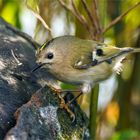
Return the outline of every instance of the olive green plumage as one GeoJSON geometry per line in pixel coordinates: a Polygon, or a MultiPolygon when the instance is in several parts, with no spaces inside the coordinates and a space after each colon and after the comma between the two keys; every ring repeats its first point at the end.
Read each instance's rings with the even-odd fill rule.
{"type": "Polygon", "coordinates": [[[121,62],[124,55],[131,52],[139,52],[139,50],[135,50],[131,48],[125,48],[121,49],[116,47],[107,45],[103,43],[95,42],[97,41],[79,39],[79,38],[72,36],[61,36],[63,37],[58,37],[44,44],[40,49],[37,58],[37,62],[41,64],[45,64],[42,66],[45,67],[53,76],[52,81],[56,83],[57,80],[68,83],[74,84],[83,85],[83,89],[82,87],[83,92],[89,92],[95,83],[99,82],[108,78],[112,73],[115,67],[116,63],[121,62]],[[102,62],[100,64],[94,65],[93,64],[94,61],[102,62]],[[107,61],[110,60],[112,61],[107,61]]]}

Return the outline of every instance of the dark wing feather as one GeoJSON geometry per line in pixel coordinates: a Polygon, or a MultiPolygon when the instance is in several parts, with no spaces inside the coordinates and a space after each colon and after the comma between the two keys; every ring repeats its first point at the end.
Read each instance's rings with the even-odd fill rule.
{"type": "Polygon", "coordinates": [[[92,52],[88,52],[90,53],[82,53],[84,54],[80,53],[82,55],[78,55],[80,56],[75,59],[77,61],[74,61],[73,67],[76,69],[86,69],[90,67],[93,63],[92,58],[92,52]]]}

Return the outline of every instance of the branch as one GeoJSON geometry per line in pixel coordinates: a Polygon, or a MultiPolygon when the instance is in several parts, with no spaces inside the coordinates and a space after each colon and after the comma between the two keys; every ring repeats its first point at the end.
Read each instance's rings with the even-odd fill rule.
{"type": "Polygon", "coordinates": [[[28,5],[27,0],[25,2],[28,9],[31,10],[34,15],[42,24],[50,33],[51,31],[51,29],[44,20],[39,14],[39,13],[36,12],[33,8],[28,5]]]}
{"type": "Polygon", "coordinates": [[[79,11],[77,9],[73,1],[74,0],[71,0],[71,4],[73,9],[72,9],[68,6],[66,4],[63,0],[58,0],[58,1],[65,9],[73,14],[78,20],[86,29],[90,34],[93,39],[94,37],[92,31],[91,31],[89,26],[86,20],[83,15],[81,15],[79,11]]]}
{"type": "Polygon", "coordinates": [[[96,21],[93,17],[91,12],[90,11],[90,10],[87,5],[85,1],[86,0],[81,0],[82,3],[89,18],[92,24],[93,30],[97,30],[95,29],[97,28],[96,21]]]}
{"type": "Polygon", "coordinates": [[[101,27],[99,19],[100,19],[99,16],[99,11],[98,13],[99,10],[97,6],[97,4],[96,0],[93,0],[93,7],[95,10],[94,9],[95,13],[96,21],[95,19],[97,26],[97,33],[101,33],[102,29],[101,31],[101,27]]]}
{"type": "Polygon", "coordinates": [[[79,17],[79,21],[82,21],[80,22],[85,24],[84,25],[91,35],[93,38],[93,34],[90,28],[90,27],[87,22],[83,15],[81,14],[80,13],[76,7],[73,0],[70,0],[70,1],[75,13],[76,13],[78,19],[79,17]]]}
{"type": "Polygon", "coordinates": [[[107,32],[110,28],[116,24],[121,20],[122,20],[123,17],[127,15],[127,14],[138,6],[140,5],[140,2],[137,3],[131,7],[125,12],[113,20],[107,27],[103,29],[103,33],[107,32]]]}

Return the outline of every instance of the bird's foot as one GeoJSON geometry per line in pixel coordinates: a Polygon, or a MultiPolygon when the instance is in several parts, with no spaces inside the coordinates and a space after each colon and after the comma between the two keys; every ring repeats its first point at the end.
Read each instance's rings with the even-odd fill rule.
{"type": "Polygon", "coordinates": [[[70,117],[72,120],[73,123],[75,120],[75,114],[71,111],[69,107],[71,103],[69,102],[67,103],[66,104],[64,99],[61,95],[61,93],[68,92],[68,90],[66,90],[58,89],[50,85],[48,86],[57,94],[59,99],[60,99],[60,108],[62,108],[66,110],[70,116],[70,117]]]}
{"type": "MultiPolygon", "coordinates": [[[[71,111],[69,107],[70,106],[69,102],[67,103],[64,102],[66,101],[62,98],[63,99],[59,99],[61,100],[60,107],[61,108],[65,109],[68,113],[69,114],[71,119],[72,119],[72,122],[76,121],[75,120],[75,116],[74,112],[71,111]]],[[[60,98],[60,97],[59,96],[59,98],[60,98]]]]}
{"type": "Polygon", "coordinates": [[[69,114],[71,119],[72,119],[72,122],[76,121],[75,120],[75,114],[70,110],[69,106],[70,106],[69,102],[67,103],[65,103],[65,101],[63,97],[61,95],[59,91],[58,94],[57,93],[59,100],[60,98],[60,108],[65,109],[68,113],[69,114]]]}
{"type": "MultiPolygon", "coordinates": [[[[70,107],[72,103],[76,101],[76,100],[84,93],[78,90],[73,90],[73,92],[79,92],[79,94],[75,97],[68,101],[67,102],[66,104],[65,101],[63,97],[59,94],[58,93],[58,97],[59,97],[61,101],[60,106],[60,108],[64,108],[70,115],[71,119],[72,117],[72,122],[74,122],[76,117],[75,118],[75,114],[71,111],[69,107],[70,107]]],[[[66,93],[66,90],[65,91],[66,93]]]]}

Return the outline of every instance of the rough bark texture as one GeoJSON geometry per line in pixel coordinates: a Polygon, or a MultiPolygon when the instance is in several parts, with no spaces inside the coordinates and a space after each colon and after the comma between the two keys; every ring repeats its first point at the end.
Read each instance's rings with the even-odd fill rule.
{"type": "Polygon", "coordinates": [[[59,101],[56,94],[54,93],[46,86],[38,91],[34,94],[29,102],[21,107],[16,113],[17,119],[17,125],[9,131],[6,138],[4,139],[8,140],[13,138],[15,139],[22,140],[26,139],[33,140],[53,140],[60,139],[58,140],[67,139],[69,140],[74,139],[79,140],[83,139],[84,135],[84,133],[87,129],[87,121],[86,116],[82,113],[80,109],[77,105],[74,109],[74,111],[76,115],[76,119],[73,123],[69,115],[64,109],[60,109],[59,106],[59,101]]]}
{"type": "Polygon", "coordinates": [[[57,95],[52,93],[54,92],[46,86],[43,86],[47,83],[45,78],[48,74],[44,69],[40,70],[34,74],[30,72],[36,64],[35,63],[35,49],[39,46],[29,36],[19,31],[11,26],[1,19],[0,20],[0,140],[4,139],[9,140],[9,139],[20,140],[33,139],[31,140],[39,139],[37,140],[49,139],[47,140],[54,139],[83,139],[84,134],[87,130],[87,125],[88,121],[84,113],[82,112],[77,104],[73,106],[76,114],[76,120],[73,124],[70,119],[70,118],[65,110],[59,108],[59,101],[57,95]],[[16,120],[14,114],[16,111],[16,120]]]}

